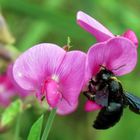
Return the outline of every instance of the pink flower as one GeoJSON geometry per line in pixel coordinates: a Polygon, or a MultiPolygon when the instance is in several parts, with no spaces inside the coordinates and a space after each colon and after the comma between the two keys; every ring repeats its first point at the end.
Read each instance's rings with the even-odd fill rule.
{"type": "Polygon", "coordinates": [[[85,111],[88,112],[99,110],[102,108],[101,106],[94,102],[89,100],[88,99],[85,105],[85,111]]]}
{"type": "Polygon", "coordinates": [[[0,106],[6,107],[11,103],[11,99],[15,96],[20,96],[18,97],[23,98],[27,96],[27,91],[24,90],[19,87],[15,82],[14,80],[13,82],[13,76],[12,78],[11,71],[12,66],[11,64],[8,68],[6,73],[0,74],[0,106]]]}
{"type": "MultiPolygon", "coordinates": [[[[114,35],[105,27],[100,23],[93,18],[88,15],[85,13],[81,11],[80,10],[77,14],[77,23],[83,28],[94,36],[95,36],[96,40],[99,42],[107,41],[108,39],[113,38],[116,36],[114,35]]],[[[138,46],[138,40],[135,34],[132,30],[128,30],[122,35],[120,36],[122,36],[129,39],[134,43],[137,48],[138,46]]]]}
{"type": "Polygon", "coordinates": [[[45,43],[34,46],[22,54],[16,61],[13,67],[13,76],[18,85],[22,88],[29,91],[35,91],[37,96],[40,100],[46,97],[46,99],[51,108],[57,108],[57,113],[63,115],[73,112],[76,108],[78,104],[78,98],[83,84],[85,69],[85,65],[86,57],[85,53],[84,53],[80,51],[73,51],[67,52],[63,49],[56,45],[54,44],[45,43]]]}
{"type": "MultiPolygon", "coordinates": [[[[87,56],[87,62],[86,75],[86,79],[87,83],[92,77],[93,79],[100,70],[100,67],[101,65],[105,67],[109,70],[113,72],[115,76],[120,76],[129,73],[135,68],[137,61],[137,49],[134,44],[133,42],[128,39],[123,37],[113,37],[115,38],[111,38],[104,42],[98,43],[97,43],[91,47],[88,51],[87,56]]],[[[96,106],[96,109],[95,107],[95,103],[86,103],[85,110],[91,111],[94,110],[100,109],[100,106],[96,106]]]]}
{"type": "MultiPolygon", "coordinates": [[[[113,35],[109,30],[96,20],[85,13],[81,11],[80,10],[77,14],[77,22],[80,26],[93,35],[96,39],[98,43],[92,46],[89,50],[87,56],[87,60],[86,65],[87,63],[86,72],[86,76],[85,81],[88,82],[91,78],[96,76],[97,72],[99,72],[100,68],[100,64],[106,67],[107,69],[112,71],[116,76],[120,76],[128,73],[132,71],[134,68],[136,64],[137,60],[137,52],[136,48],[138,47],[138,40],[135,34],[132,30],[127,30],[124,34],[119,37],[119,35],[117,36],[113,35]]],[[[95,103],[88,101],[86,102],[85,109],[86,111],[90,111],[99,109],[102,107],[95,103]]]]}
{"type": "Polygon", "coordinates": [[[7,106],[10,104],[11,100],[12,97],[15,96],[16,92],[15,93],[15,89],[13,85],[9,79],[6,73],[2,74],[0,76],[0,106],[6,107],[7,106]]]}

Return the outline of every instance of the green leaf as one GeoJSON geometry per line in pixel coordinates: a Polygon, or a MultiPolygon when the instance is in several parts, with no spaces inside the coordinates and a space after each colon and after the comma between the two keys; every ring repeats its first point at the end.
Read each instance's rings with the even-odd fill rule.
{"type": "Polygon", "coordinates": [[[19,100],[17,100],[12,103],[11,104],[11,105],[6,108],[1,117],[1,126],[6,126],[13,122],[13,121],[16,117],[22,110],[22,104],[21,100],[17,99],[19,100]]]}
{"type": "Polygon", "coordinates": [[[40,140],[41,131],[43,122],[43,114],[32,126],[29,133],[28,138],[28,140],[40,140]]]}

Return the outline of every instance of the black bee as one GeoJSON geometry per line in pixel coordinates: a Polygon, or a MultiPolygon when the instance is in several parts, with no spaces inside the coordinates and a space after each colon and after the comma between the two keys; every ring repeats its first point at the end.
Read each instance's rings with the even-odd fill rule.
{"type": "Polygon", "coordinates": [[[88,90],[89,91],[84,92],[84,94],[89,100],[93,101],[102,106],[102,108],[99,113],[95,121],[94,122],[93,127],[97,129],[106,129],[111,127],[115,125],[120,119],[123,113],[123,109],[128,106],[129,106],[130,110],[138,114],[140,114],[140,98],[137,97],[123,90],[123,88],[120,82],[111,71],[102,66],[101,66],[102,68],[98,74],[96,75],[95,80],[91,79],[89,83],[88,90]]]}

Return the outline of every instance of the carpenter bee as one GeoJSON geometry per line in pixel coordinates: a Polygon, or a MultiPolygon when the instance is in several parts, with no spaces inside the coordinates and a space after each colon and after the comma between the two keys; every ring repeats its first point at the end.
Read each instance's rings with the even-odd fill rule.
{"type": "Polygon", "coordinates": [[[120,119],[123,113],[123,109],[128,106],[130,110],[138,114],[140,114],[140,98],[133,95],[129,93],[124,90],[121,83],[115,76],[111,71],[102,66],[101,65],[102,68],[96,76],[94,80],[92,78],[90,81],[88,87],[88,91],[85,91],[84,94],[89,100],[93,101],[102,106],[102,108],[97,116],[95,121],[94,122],[93,127],[97,129],[107,129],[115,125],[120,119]]]}

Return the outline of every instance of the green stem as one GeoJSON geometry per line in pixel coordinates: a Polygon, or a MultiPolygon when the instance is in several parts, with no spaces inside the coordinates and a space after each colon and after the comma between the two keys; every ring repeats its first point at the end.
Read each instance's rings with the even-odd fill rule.
{"type": "Polygon", "coordinates": [[[20,127],[21,114],[18,114],[16,125],[15,130],[15,135],[14,140],[18,140],[19,139],[20,127]]]}
{"type": "Polygon", "coordinates": [[[54,118],[56,114],[56,109],[53,109],[50,113],[49,117],[47,121],[46,126],[43,133],[41,140],[47,140],[48,136],[52,126],[54,118]]]}

